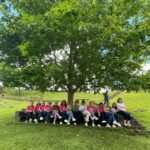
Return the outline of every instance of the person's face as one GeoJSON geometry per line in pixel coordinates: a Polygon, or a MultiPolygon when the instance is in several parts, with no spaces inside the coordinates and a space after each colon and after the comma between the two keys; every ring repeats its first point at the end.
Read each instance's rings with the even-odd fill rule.
{"type": "Polygon", "coordinates": [[[120,97],[119,102],[120,103],[122,103],[122,99],[120,97]]]}

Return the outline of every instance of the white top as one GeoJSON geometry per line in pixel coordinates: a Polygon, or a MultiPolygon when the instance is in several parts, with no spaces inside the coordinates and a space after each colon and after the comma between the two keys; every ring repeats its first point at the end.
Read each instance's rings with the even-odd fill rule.
{"type": "Polygon", "coordinates": [[[125,106],[123,103],[117,103],[117,109],[119,110],[126,111],[126,107],[125,106]]]}
{"type": "Polygon", "coordinates": [[[88,108],[86,107],[88,106],[83,105],[82,104],[79,108],[80,111],[82,111],[88,108]]]}

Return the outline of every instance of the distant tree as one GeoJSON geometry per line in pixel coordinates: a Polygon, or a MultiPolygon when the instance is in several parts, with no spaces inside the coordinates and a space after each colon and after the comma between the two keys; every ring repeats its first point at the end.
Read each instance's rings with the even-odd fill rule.
{"type": "Polygon", "coordinates": [[[150,18],[149,1],[141,0],[135,0],[131,1],[127,0],[79,0],[56,0],[52,1],[46,0],[41,1],[39,0],[9,0],[1,5],[1,9],[4,15],[1,20],[0,43],[0,48],[7,57],[4,61],[12,67],[20,67],[26,76],[25,80],[29,84],[42,91],[44,91],[50,88],[54,90],[60,88],[68,92],[68,102],[72,105],[75,92],[91,90],[98,92],[102,88],[107,86],[113,88],[116,81],[128,90],[138,90],[141,85],[139,82],[135,87],[132,86],[133,80],[137,80],[139,78],[138,71],[141,70],[141,64],[146,61],[147,56],[150,54],[150,28],[149,30],[150,18]],[[13,15],[11,9],[15,11],[13,15]]]}

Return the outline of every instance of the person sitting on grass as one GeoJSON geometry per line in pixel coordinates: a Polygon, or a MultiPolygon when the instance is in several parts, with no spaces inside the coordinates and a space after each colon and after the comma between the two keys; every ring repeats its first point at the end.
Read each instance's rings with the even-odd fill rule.
{"type": "Polygon", "coordinates": [[[111,111],[114,115],[116,120],[120,127],[121,127],[121,123],[120,125],[119,120],[117,112],[117,107],[116,103],[113,103],[111,109],[111,111]]]}
{"type": "Polygon", "coordinates": [[[74,123],[76,120],[73,115],[73,113],[70,106],[68,105],[67,107],[67,104],[65,100],[62,100],[60,107],[60,113],[62,117],[62,119],[60,123],[61,125],[62,123],[63,119],[65,123],[66,121],[67,125],[70,125],[71,119],[74,123]]]}
{"type": "Polygon", "coordinates": [[[58,102],[56,100],[55,103],[52,108],[52,113],[51,117],[54,117],[53,124],[56,124],[57,117],[59,119],[63,118],[59,115],[60,108],[59,110],[58,102]]]}
{"type": "Polygon", "coordinates": [[[90,117],[92,119],[90,112],[87,110],[87,106],[85,104],[85,100],[82,100],[81,105],[79,108],[79,109],[82,113],[84,117],[85,122],[85,126],[88,126],[89,121],[90,117]]]}
{"type": "Polygon", "coordinates": [[[79,124],[83,121],[82,120],[83,116],[81,111],[79,111],[79,100],[75,100],[73,107],[73,113],[76,120],[76,123],[79,124]]]}
{"type": "Polygon", "coordinates": [[[94,127],[95,125],[94,120],[98,120],[99,119],[95,116],[95,112],[96,110],[94,106],[93,107],[93,102],[91,100],[89,103],[89,106],[87,106],[87,109],[90,113],[91,118],[92,122],[92,126],[94,127]]]}
{"type": "Polygon", "coordinates": [[[116,120],[114,115],[115,114],[111,112],[111,107],[109,107],[109,103],[107,103],[105,107],[104,105],[104,110],[106,118],[107,118],[107,122],[106,127],[117,127],[116,126],[120,127],[120,125],[116,120]],[[113,126],[111,126],[111,125],[112,125],[113,126]]]}
{"type": "Polygon", "coordinates": [[[98,116],[100,120],[100,122],[105,123],[106,123],[105,118],[104,108],[104,104],[101,102],[100,102],[97,110],[98,116]]]}
{"type": "Polygon", "coordinates": [[[44,117],[45,123],[46,125],[49,119],[52,114],[52,108],[51,104],[53,103],[49,102],[47,103],[49,104],[45,105],[44,110],[44,117]]]}
{"type": "Polygon", "coordinates": [[[124,126],[130,126],[128,127],[132,126],[131,123],[131,118],[130,114],[126,111],[126,108],[122,101],[122,98],[118,98],[117,103],[117,113],[123,116],[124,118],[124,126]]]}
{"type": "Polygon", "coordinates": [[[34,118],[34,107],[35,109],[33,101],[31,101],[30,105],[27,106],[26,111],[26,119],[25,123],[27,123],[29,121],[31,124],[34,118]]]}

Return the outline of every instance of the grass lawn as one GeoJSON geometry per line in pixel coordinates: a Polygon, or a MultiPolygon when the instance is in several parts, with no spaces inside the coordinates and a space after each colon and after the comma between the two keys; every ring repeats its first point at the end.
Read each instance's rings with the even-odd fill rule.
{"type": "MultiPolygon", "coordinates": [[[[0,103],[0,150],[53,150],[57,149],[66,150],[75,150],[79,149],[84,150],[94,150],[98,149],[105,150],[149,150],[150,146],[150,135],[135,135],[133,130],[122,128],[110,129],[102,127],[103,128],[96,128],[79,126],[55,125],[34,124],[30,124],[20,123],[14,121],[14,115],[15,111],[25,107],[27,104],[27,102],[14,101],[8,100],[1,100],[0,103]]],[[[131,92],[133,93],[122,93],[117,97],[122,97],[128,109],[136,119],[137,119],[145,126],[150,130],[150,118],[149,120],[150,112],[150,93],[145,93],[143,92],[137,93],[131,92]],[[141,106],[143,110],[141,112],[141,106]]],[[[67,94],[63,93],[46,93],[43,97],[50,99],[57,99],[57,95],[59,99],[66,99],[67,94]]],[[[94,99],[98,101],[102,99],[102,95],[84,94],[85,93],[80,94],[78,93],[75,98],[85,98],[94,99]]],[[[38,97],[38,92],[24,92],[20,97],[29,97],[33,96],[38,97]]],[[[16,97],[14,93],[12,94],[5,92],[6,97],[7,95],[16,97]]],[[[113,101],[111,102],[116,101],[117,96],[113,101]]]]}

